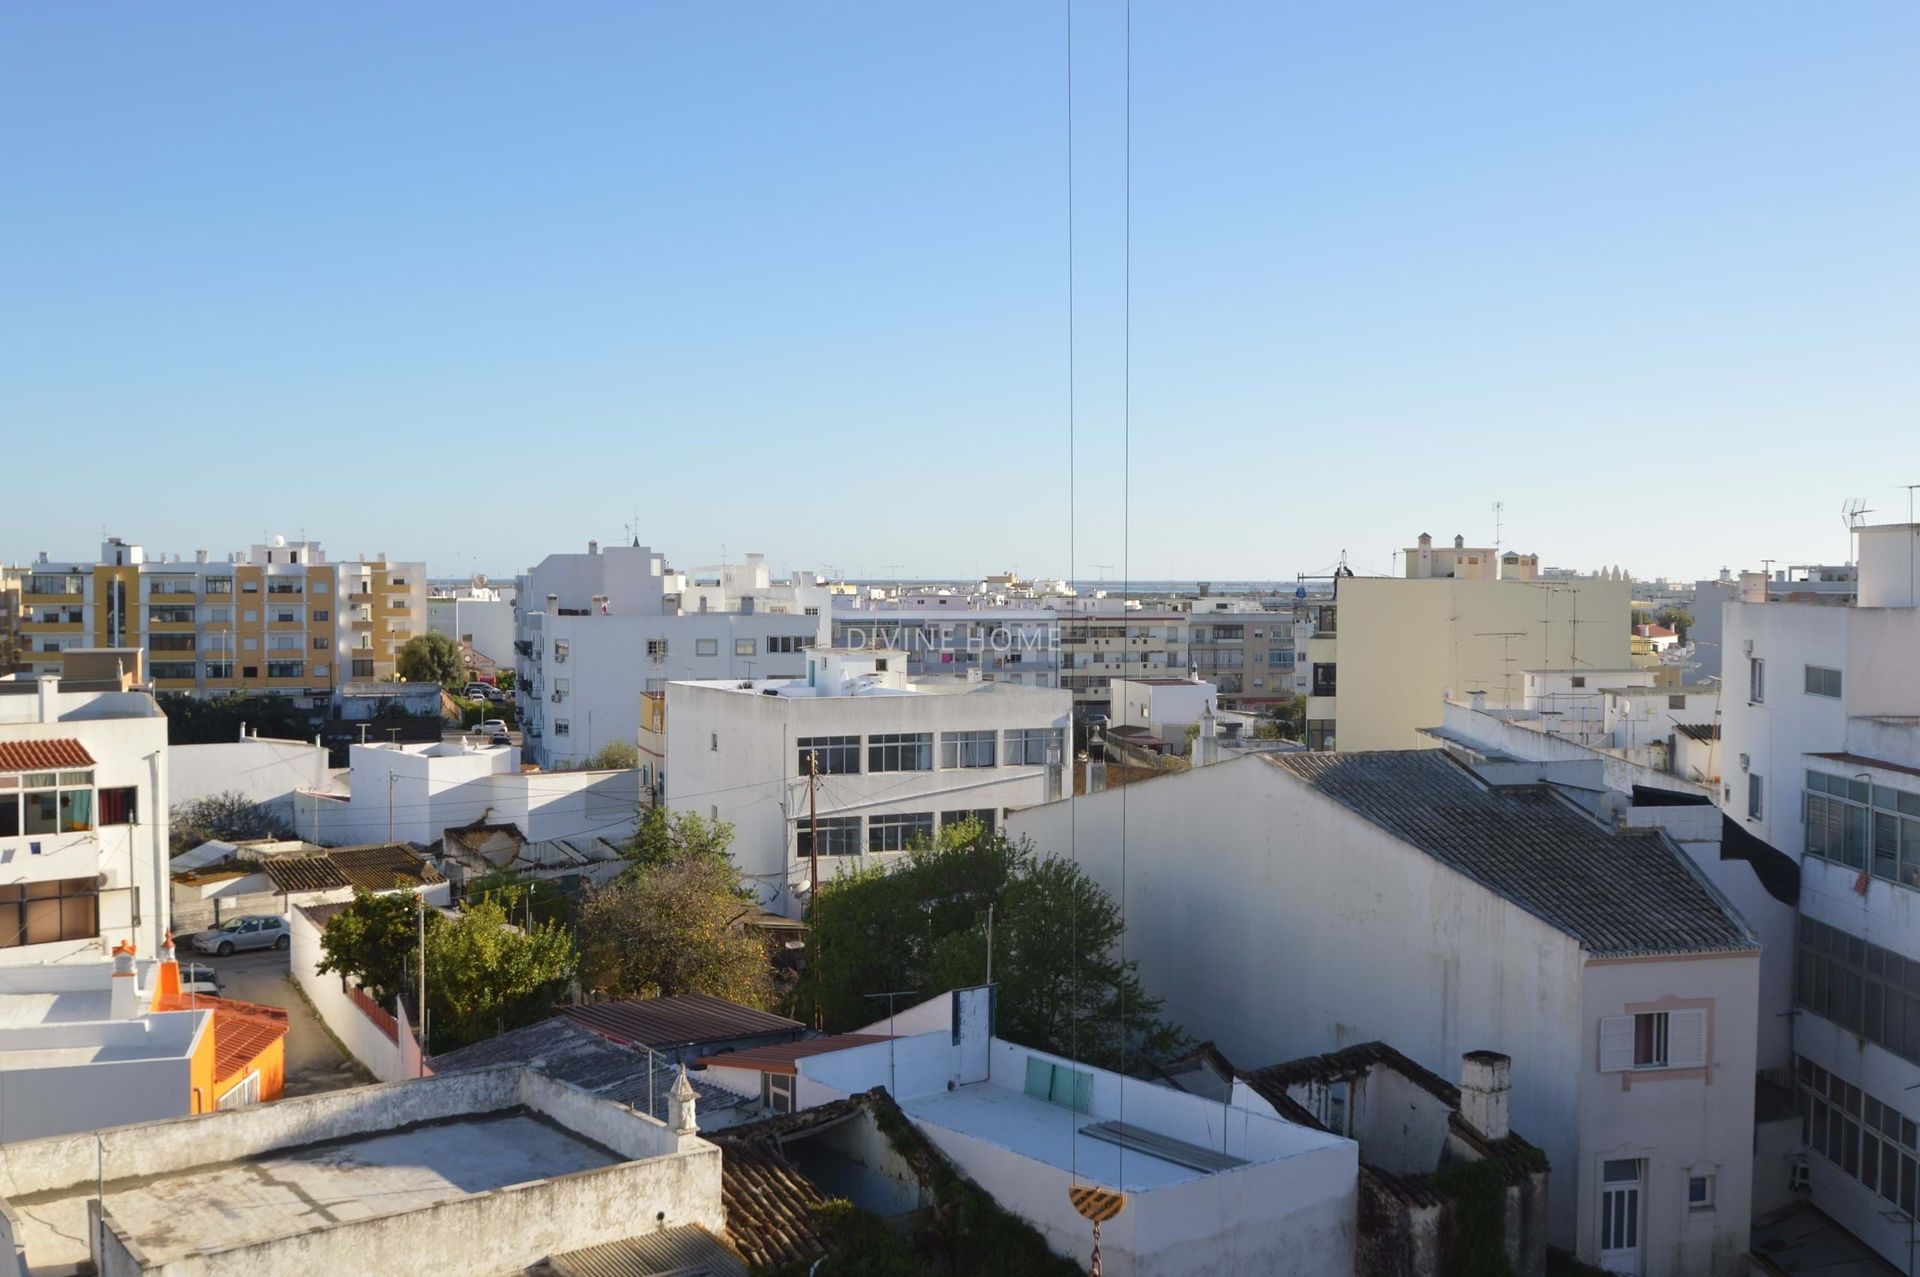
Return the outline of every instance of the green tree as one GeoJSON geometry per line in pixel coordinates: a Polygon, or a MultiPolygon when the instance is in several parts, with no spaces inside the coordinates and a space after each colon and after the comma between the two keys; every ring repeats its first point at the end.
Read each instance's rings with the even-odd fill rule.
{"type": "MultiPolygon", "coordinates": [[[[415,892],[407,891],[376,895],[360,889],[349,906],[329,920],[321,936],[322,958],[318,970],[335,973],[355,984],[382,1005],[391,1005],[397,995],[416,986],[420,906],[415,892]]],[[[437,910],[428,910],[424,920],[429,934],[445,920],[437,910]]]]}
{"type": "Polygon", "coordinates": [[[1685,643],[1690,629],[1694,623],[1694,617],[1682,608],[1672,607],[1661,611],[1655,618],[1657,623],[1673,629],[1680,642],[1685,643]]]}
{"type": "Polygon", "coordinates": [[[653,806],[642,813],[635,833],[622,852],[633,868],[643,869],[662,866],[685,860],[710,860],[732,871],[729,850],[735,829],[731,822],[707,819],[694,812],[676,812],[653,806]]]}
{"type": "Polygon", "coordinates": [[[615,740],[606,744],[579,764],[581,770],[631,770],[639,767],[639,751],[634,743],[623,740],[615,740]]]}
{"type": "Polygon", "coordinates": [[[214,839],[232,842],[253,839],[291,837],[291,832],[285,821],[271,811],[236,792],[228,791],[195,799],[175,807],[169,815],[170,854],[176,855],[214,839]]]}
{"type": "Polygon", "coordinates": [[[929,994],[986,981],[987,911],[991,905],[1000,1032],[1011,1040],[1108,1067],[1120,1067],[1139,1053],[1160,1057],[1175,1050],[1184,1035],[1159,1019],[1161,1002],[1146,995],[1133,961],[1121,962],[1117,953],[1124,926],[1117,903],[1070,861],[1035,856],[1030,842],[965,824],[910,854],[906,863],[891,871],[873,868],[825,883],[811,914],[808,967],[799,990],[799,1006],[819,1006],[826,1028],[840,1032],[875,1019],[869,992],[911,988],[929,994]]]}
{"type": "Polygon", "coordinates": [[[224,743],[237,740],[243,727],[247,732],[282,740],[311,740],[320,716],[295,705],[289,696],[239,695],[202,699],[178,693],[159,693],[156,699],[167,719],[169,745],[224,743]]]}
{"type": "Polygon", "coordinates": [[[463,688],[467,681],[465,662],[459,645],[442,633],[428,632],[411,637],[396,656],[396,670],[402,680],[412,682],[435,682],[447,688],[463,688]]]}
{"type": "Polygon", "coordinates": [[[517,675],[513,669],[501,667],[495,671],[496,687],[503,692],[515,691],[517,675]]]}
{"type": "Polygon", "coordinates": [[[701,993],[760,1008],[769,1004],[775,985],[766,943],[740,923],[749,906],[741,899],[738,875],[723,860],[696,857],[631,868],[616,881],[589,894],[580,908],[581,977],[592,988],[613,997],[646,997],[701,993]]]}
{"type": "Polygon", "coordinates": [[[469,901],[457,918],[429,929],[427,945],[427,989],[433,1051],[454,1049],[545,1017],[576,969],[574,944],[561,923],[536,921],[531,927],[513,925],[511,919],[520,917],[515,892],[509,889],[484,899],[469,901]]]}

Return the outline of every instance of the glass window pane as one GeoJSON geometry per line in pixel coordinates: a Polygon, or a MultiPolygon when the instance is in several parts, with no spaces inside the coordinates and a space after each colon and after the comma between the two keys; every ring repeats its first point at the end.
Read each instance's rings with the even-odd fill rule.
{"type": "Polygon", "coordinates": [[[26,794],[26,834],[54,834],[59,828],[59,812],[58,795],[56,791],[34,791],[26,794]]]}

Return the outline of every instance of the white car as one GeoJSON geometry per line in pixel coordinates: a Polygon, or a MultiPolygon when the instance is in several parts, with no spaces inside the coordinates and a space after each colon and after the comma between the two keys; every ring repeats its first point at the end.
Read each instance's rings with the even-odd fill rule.
{"type": "Polygon", "coordinates": [[[473,733],[490,738],[507,735],[508,729],[506,721],[497,719],[481,721],[474,728],[470,729],[473,733]]]}
{"type": "Polygon", "coordinates": [[[230,919],[211,929],[197,933],[192,937],[191,946],[195,952],[215,954],[224,957],[239,950],[268,948],[286,950],[291,942],[286,918],[273,915],[248,915],[230,919]]]}

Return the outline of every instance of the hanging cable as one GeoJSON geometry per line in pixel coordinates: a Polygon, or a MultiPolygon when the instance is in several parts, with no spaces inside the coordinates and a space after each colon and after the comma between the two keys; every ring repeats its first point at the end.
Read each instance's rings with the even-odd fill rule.
{"type": "MultiPolygon", "coordinates": [[[[1076,357],[1075,320],[1073,72],[1073,0],[1065,0],[1066,174],[1067,316],[1067,353],[1068,367],[1067,412],[1069,462],[1069,583],[1077,579],[1077,517],[1075,457],[1076,357]]],[[[1080,1061],[1078,1046],[1079,1010],[1078,896],[1076,891],[1069,901],[1071,954],[1068,1004],[1070,1056],[1076,1066],[1080,1061]]],[[[1078,1184],[1077,1164],[1076,1085],[1068,1105],[1070,1184],[1078,1184]]],[[[1077,880],[1077,784],[1069,791],[1070,854],[1077,880]]],[[[1068,730],[1070,736],[1073,729],[1071,715],[1068,730]]]]}

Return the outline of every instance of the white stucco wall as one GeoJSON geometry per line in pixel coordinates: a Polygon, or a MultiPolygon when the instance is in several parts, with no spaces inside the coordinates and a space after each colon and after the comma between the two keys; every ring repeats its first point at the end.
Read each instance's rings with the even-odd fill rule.
{"type": "MultiPolygon", "coordinates": [[[[1584,958],[1574,940],[1257,759],[1249,758],[1113,791],[1023,813],[1009,822],[1010,833],[1032,835],[1041,852],[1074,857],[1108,892],[1128,903],[1127,958],[1138,960],[1146,990],[1165,1001],[1165,1015],[1197,1038],[1213,1039],[1238,1065],[1249,1068],[1379,1038],[1445,1076],[1470,1049],[1498,1050],[1513,1059],[1512,1127],[1545,1151],[1554,1169],[1549,1237],[1563,1248],[1575,1243],[1583,1078],[1598,1066],[1589,1044],[1596,1027],[1583,1004],[1584,958]]],[[[1668,984],[1654,964],[1634,964],[1648,1000],[1659,998],[1668,984]]],[[[1756,974],[1747,979],[1746,1058],[1750,1075],[1756,974]]],[[[1750,1138],[1751,1110],[1735,1129],[1750,1138]]],[[[1656,1117],[1645,1138],[1659,1140],[1656,1117]]]]}
{"type": "Polygon", "coordinates": [[[324,788],[328,778],[327,751],[315,743],[252,737],[239,741],[170,747],[170,800],[176,807],[204,797],[233,792],[270,809],[290,824],[295,814],[293,796],[296,790],[324,788]]]}

